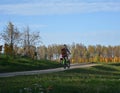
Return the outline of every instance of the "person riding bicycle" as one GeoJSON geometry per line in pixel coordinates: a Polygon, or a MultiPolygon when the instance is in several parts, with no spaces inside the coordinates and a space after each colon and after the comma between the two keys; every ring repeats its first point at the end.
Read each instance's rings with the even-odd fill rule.
{"type": "Polygon", "coordinates": [[[67,63],[69,60],[69,58],[68,58],[71,53],[70,53],[69,49],[68,49],[66,44],[65,43],[62,49],[61,48],[61,52],[62,58],[59,60],[63,60],[64,59],[67,63]]]}

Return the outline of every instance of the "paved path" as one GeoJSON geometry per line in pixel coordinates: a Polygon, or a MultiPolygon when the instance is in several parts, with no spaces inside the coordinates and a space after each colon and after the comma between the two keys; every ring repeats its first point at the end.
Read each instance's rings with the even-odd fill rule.
{"type": "MultiPolygon", "coordinates": [[[[42,74],[49,73],[58,72],[62,71],[67,70],[66,68],[65,70],[62,66],[61,68],[50,69],[44,70],[39,70],[29,71],[15,72],[4,73],[0,73],[0,77],[11,77],[15,76],[28,75],[42,74]]],[[[88,67],[97,65],[98,64],[87,63],[85,64],[72,64],[70,68],[69,69],[80,68],[88,67]]]]}

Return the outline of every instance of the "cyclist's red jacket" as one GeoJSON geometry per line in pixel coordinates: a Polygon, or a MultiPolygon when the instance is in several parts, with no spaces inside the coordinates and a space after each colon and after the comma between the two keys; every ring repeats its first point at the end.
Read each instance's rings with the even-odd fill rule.
{"type": "Polygon", "coordinates": [[[68,53],[70,53],[68,49],[64,48],[62,48],[61,51],[62,57],[68,57],[68,53]]]}

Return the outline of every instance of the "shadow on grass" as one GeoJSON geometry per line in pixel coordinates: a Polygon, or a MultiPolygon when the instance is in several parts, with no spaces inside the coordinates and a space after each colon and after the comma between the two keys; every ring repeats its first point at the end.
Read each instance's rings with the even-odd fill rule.
{"type": "MultiPolygon", "coordinates": [[[[120,91],[119,86],[114,87],[110,87],[112,86],[106,81],[105,80],[106,83],[105,84],[100,82],[101,81],[95,81],[98,83],[92,82],[92,80],[86,83],[85,82],[80,84],[79,83],[75,84],[74,83],[72,84],[56,85],[55,87],[56,87],[54,91],[52,92],[57,93],[119,93],[120,91]],[[102,83],[102,87],[101,85],[102,83]]],[[[115,86],[117,84],[113,83],[111,83],[115,86]]]]}
{"type": "Polygon", "coordinates": [[[113,64],[109,64],[115,66],[120,66],[120,63],[111,63],[113,64]]]}
{"type": "Polygon", "coordinates": [[[120,74],[118,70],[114,68],[108,67],[104,66],[106,67],[102,66],[93,66],[95,67],[87,68],[81,68],[69,70],[68,70],[64,72],[70,73],[74,73],[85,74],[89,75],[87,74],[99,75],[103,75],[114,76],[112,75],[116,76],[120,76],[120,74]],[[118,71],[118,73],[114,73],[117,72],[118,71]]]}
{"type": "Polygon", "coordinates": [[[98,69],[96,70],[108,71],[118,71],[118,70],[112,67],[108,66],[96,66],[92,67],[98,69]]]}

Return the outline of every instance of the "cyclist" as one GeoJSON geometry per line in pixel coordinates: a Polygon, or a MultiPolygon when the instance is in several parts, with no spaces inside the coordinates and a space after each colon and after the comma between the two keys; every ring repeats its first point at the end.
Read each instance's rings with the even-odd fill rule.
{"type": "MultiPolygon", "coordinates": [[[[71,53],[70,53],[69,49],[68,49],[66,44],[64,44],[62,49],[61,50],[62,59],[61,57],[60,59],[62,62],[64,58],[65,62],[67,62],[68,62],[70,66],[70,62],[69,58],[68,58],[71,53]]],[[[67,63],[64,64],[66,65],[67,63]]]]}

